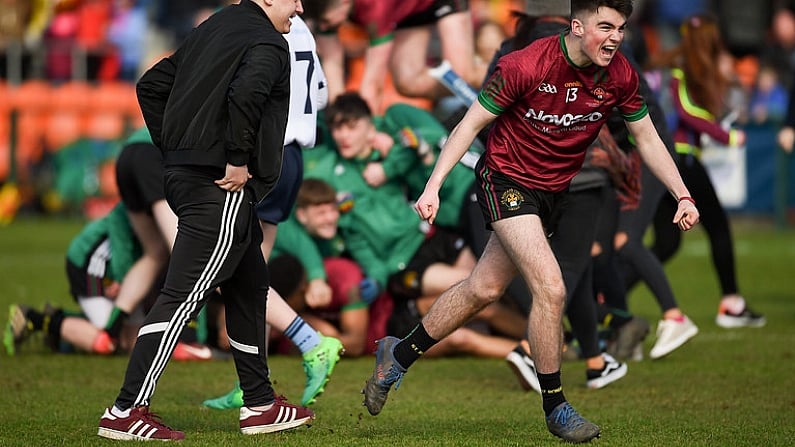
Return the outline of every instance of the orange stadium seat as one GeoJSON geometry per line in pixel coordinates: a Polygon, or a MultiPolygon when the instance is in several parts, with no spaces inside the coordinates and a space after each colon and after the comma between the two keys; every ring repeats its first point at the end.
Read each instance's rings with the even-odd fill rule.
{"type": "Polygon", "coordinates": [[[7,180],[10,173],[11,159],[10,146],[10,142],[7,135],[3,136],[5,137],[0,138],[0,184],[7,180]]]}
{"type": "Polygon", "coordinates": [[[0,79],[0,113],[5,113],[9,111],[12,106],[12,100],[11,96],[12,94],[11,87],[4,81],[0,79]]]}
{"type": "Polygon", "coordinates": [[[92,93],[91,104],[92,108],[105,111],[114,111],[124,113],[130,113],[131,110],[138,107],[134,84],[121,81],[100,82],[93,90],[92,93]]]}
{"type": "Polygon", "coordinates": [[[83,119],[80,112],[68,110],[57,110],[48,116],[44,124],[44,136],[45,148],[51,152],[56,152],[65,146],[74,142],[82,137],[83,119]]]}
{"type": "Polygon", "coordinates": [[[28,80],[16,87],[9,87],[8,93],[11,105],[21,111],[44,111],[50,109],[52,98],[52,87],[49,82],[38,80],[28,80]]]}
{"type": "Polygon", "coordinates": [[[89,108],[92,87],[86,83],[81,81],[70,81],[53,88],[52,91],[52,107],[57,110],[76,111],[83,111],[89,108]]]}
{"type": "Polygon", "coordinates": [[[97,109],[87,112],[84,119],[82,131],[83,135],[89,138],[93,139],[110,141],[118,139],[122,137],[125,131],[125,118],[123,114],[118,112],[97,109]]]}

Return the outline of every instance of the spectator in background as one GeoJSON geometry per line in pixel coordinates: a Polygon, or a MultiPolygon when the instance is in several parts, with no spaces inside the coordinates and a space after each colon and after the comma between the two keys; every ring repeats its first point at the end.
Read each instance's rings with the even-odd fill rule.
{"type": "Polygon", "coordinates": [[[28,0],[0,0],[0,78],[8,78],[8,74],[6,71],[8,57],[13,55],[13,51],[9,55],[9,49],[15,45],[21,47],[31,15],[31,2],[28,0]]]}
{"type": "Polygon", "coordinates": [[[117,48],[120,65],[119,79],[127,81],[133,81],[137,79],[139,70],[145,50],[145,41],[148,23],[147,12],[140,2],[136,0],[115,0],[112,18],[108,30],[108,41],[117,48]]]}
{"type": "MultiPolygon", "coordinates": [[[[734,251],[729,219],[718,198],[713,185],[704,166],[699,159],[702,137],[706,135],[724,145],[745,145],[745,133],[739,129],[723,129],[720,119],[727,115],[726,104],[730,82],[720,65],[715,62],[725,50],[716,19],[709,15],[701,14],[688,17],[682,25],[682,43],[667,55],[668,66],[672,67],[672,78],[669,88],[678,117],[677,126],[674,130],[679,171],[701,210],[701,221],[709,238],[713,264],[719,280],[722,294],[715,323],[723,328],[750,327],[760,327],[766,324],[765,317],[751,310],[737,286],[734,251]]],[[[662,262],[669,260],[678,249],[681,241],[681,233],[668,231],[662,223],[671,220],[676,203],[666,197],[661,202],[658,211],[659,225],[655,225],[656,235],[653,250],[662,262]]]]}
{"type": "Polygon", "coordinates": [[[793,80],[795,76],[795,12],[790,6],[778,8],[773,14],[770,27],[770,38],[768,44],[764,46],[759,56],[760,60],[764,63],[772,65],[778,72],[779,79],[783,84],[787,91],[791,91],[795,84],[793,80]]]}
{"type": "MultiPolygon", "coordinates": [[[[749,57],[738,59],[725,48],[718,54],[716,67],[725,80],[725,90],[722,107],[725,112],[721,118],[726,122],[725,127],[731,124],[737,127],[749,121],[750,99],[759,74],[758,60],[749,57]]],[[[674,116],[678,117],[678,112],[674,112],[674,116]]]]}
{"type": "Polygon", "coordinates": [[[708,7],[707,0],[648,0],[645,7],[650,8],[653,23],[663,51],[678,45],[680,41],[680,35],[679,28],[684,19],[694,14],[706,12],[708,7]]]}
{"type": "Polygon", "coordinates": [[[786,116],[788,104],[788,94],[785,88],[779,80],[779,74],[772,65],[763,64],[759,70],[755,86],[750,99],[749,112],[750,121],[756,124],[770,124],[779,125],[784,122],[786,116]]]}
{"type": "Polygon", "coordinates": [[[159,27],[165,31],[171,41],[171,46],[177,46],[188,34],[196,26],[196,15],[198,11],[204,8],[215,10],[219,7],[219,0],[170,0],[166,1],[152,1],[154,22],[159,27]]]}
{"type": "Polygon", "coordinates": [[[502,43],[507,37],[505,32],[500,24],[491,20],[486,20],[477,25],[474,34],[475,56],[475,62],[477,73],[476,77],[482,81],[485,80],[489,65],[497,52],[498,52],[502,43]]]}
{"type": "Polygon", "coordinates": [[[31,12],[25,34],[25,43],[27,48],[32,48],[40,44],[47,26],[53,14],[54,6],[50,0],[17,0],[18,3],[28,3],[31,7],[31,12]]]}
{"type": "Polygon", "coordinates": [[[327,336],[338,338],[345,347],[345,355],[357,357],[367,353],[367,337],[369,320],[368,307],[379,295],[378,287],[368,278],[364,278],[361,268],[353,261],[342,256],[345,247],[344,242],[338,233],[339,210],[335,189],[323,180],[311,178],[304,181],[299,190],[293,215],[280,226],[273,249],[270,267],[281,270],[286,276],[301,277],[291,282],[303,282],[302,293],[293,294],[293,300],[286,296],[288,303],[309,324],[327,336]],[[333,293],[330,302],[319,303],[308,293],[309,283],[319,282],[333,293]],[[297,263],[300,269],[283,268],[282,265],[294,265],[297,263]]]}
{"type": "Polygon", "coordinates": [[[46,46],[46,76],[49,81],[63,81],[72,77],[72,50],[76,43],[79,25],[78,6],[72,2],[56,3],[51,20],[47,23],[44,33],[44,42],[46,46]]]}
{"type": "Polygon", "coordinates": [[[792,153],[795,145],[795,96],[790,92],[787,111],[782,127],[777,135],[777,141],[781,149],[787,153],[792,153]]]}

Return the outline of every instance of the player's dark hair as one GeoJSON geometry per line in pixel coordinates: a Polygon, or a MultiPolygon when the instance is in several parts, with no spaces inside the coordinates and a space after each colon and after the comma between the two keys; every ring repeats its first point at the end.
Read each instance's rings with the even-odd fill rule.
{"type": "Polygon", "coordinates": [[[633,11],[633,4],[632,0],[571,0],[571,8],[572,16],[575,17],[587,12],[594,13],[601,7],[611,8],[616,10],[626,18],[630,17],[633,11]]]}
{"type": "Polygon", "coordinates": [[[336,203],[336,191],[330,184],[320,179],[310,178],[306,178],[302,183],[297,194],[296,201],[296,207],[299,208],[316,205],[322,205],[332,203],[336,203]]]}
{"type": "Polygon", "coordinates": [[[357,92],[348,92],[340,95],[328,106],[325,112],[326,121],[329,129],[334,129],[344,124],[354,122],[363,118],[372,119],[372,112],[366,101],[357,92]]]}

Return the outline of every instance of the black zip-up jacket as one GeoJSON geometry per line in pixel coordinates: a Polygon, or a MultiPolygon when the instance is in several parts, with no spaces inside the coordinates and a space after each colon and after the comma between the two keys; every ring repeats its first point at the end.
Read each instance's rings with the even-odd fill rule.
{"type": "Polygon", "coordinates": [[[191,32],[174,54],[161,60],[144,74],[137,84],[137,94],[144,118],[155,145],[162,149],[165,166],[196,166],[218,171],[219,179],[223,177],[227,163],[237,166],[247,165],[252,178],[247,183],[254,188],[256,200],[261,200],[272,188],[280,174],[284,136],[289,105],[290,59],[288,45],[282,34],[277,31],[263,10],[250,0],[242,0],[239,4],[228,6],[212,16],[191,32]]]}

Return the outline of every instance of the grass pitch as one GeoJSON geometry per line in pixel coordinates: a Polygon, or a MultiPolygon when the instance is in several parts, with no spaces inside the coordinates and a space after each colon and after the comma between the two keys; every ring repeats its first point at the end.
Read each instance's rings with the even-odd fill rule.
{"type": "MultiPolygon", "coordinates": [[[[766,223],[734,223],[739,283],[754,308],[767,315],[768,325],[760,329],[723,330],[713,324],[719,294],[704,235],[700,228],[685,236],[682,250],[666,268],[681,306],[700,328],[699,335],[665,359],[630,363],[627,377],[601,390],[585,389],[584,362],[569,362],[562,365],[565,394],[580,412],[601,426],[602,438],[593,444],[607,446],[790,446],[795,434],[795,231],[775,231],[766,223]]],[[[239,434],[236,411],[214,411],[201,408],[201,401],[228,391],[235,378],[231,360],[202,363],[170,363],[160,382],[151,407],[170,425],[186,432],[185,446],[251,445],[310,446],[541,446],[562,444],[545,430],[539,396],[523,392],[504,361],[467,358],[427,359],[416,362],[397,391],[392,391],[382,415],[371,417],[361,405],[360,389],[372,369],[373,358],[342,359],[324,393],[313,407],[318,416],[313,426],[277,434],[248,437],[239,434]]],[[[121,444],[96,437],[98,420],[105,406],[111,404],[122,382],[127,358],[50,354],[34,338],[14,358],[0,353],[0,446],[87,446],[121,444]]],[[[0,316],[4,325],[9,304],[16,302],[39,306],[48,301],[74,309],[63,268],[66,245],[84,222],[23,219],[0,229],[0,316]]],[[[304,377],[298,357],[277,356],[269,360],[276,389],[295,401],[300,399],[304,377]]],[[[644,287],[630,295],[631,309],[654,324],[660,315],[656,304],[644,287]]],[[[654,339],[652,333],[646,344],[646,354],[654,339]]]]}

